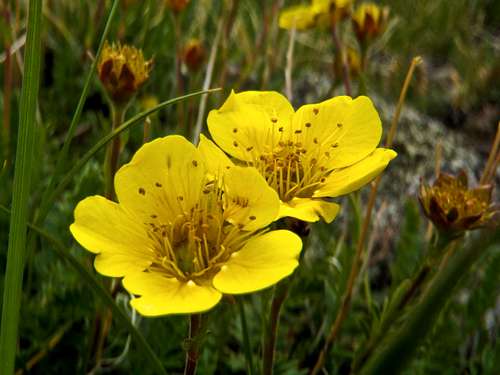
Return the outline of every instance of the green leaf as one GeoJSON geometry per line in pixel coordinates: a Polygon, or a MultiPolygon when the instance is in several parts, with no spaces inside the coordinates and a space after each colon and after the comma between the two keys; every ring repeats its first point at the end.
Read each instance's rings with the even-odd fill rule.
{"type": "Polygon", "coordinates": [[[26,250],[26,237],[33,162],[33,151],[36,147],[37,142],[36,131],[36,112],[40,75],[41,41],[42,0],[30,0],[24,61],[25,67],[19,112],[20,113],[13,187],[12,208],[12,214],[10,226],[6,273],[5,278],[0,338],[0,374],[12,374],[14,370],[14,364],[17,345],[18,328],[25,254],[26,250]]]}

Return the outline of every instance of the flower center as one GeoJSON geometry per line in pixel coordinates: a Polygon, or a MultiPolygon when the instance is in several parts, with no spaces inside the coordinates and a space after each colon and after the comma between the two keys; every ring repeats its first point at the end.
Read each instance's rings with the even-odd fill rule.
{"type": "MultiPolygon", "coordinates": [[[[324,139],[320,140],[310,132],[312,123],[305,123],[301,129],[294,130],[293,134],[284,135],[283,128],[279,128],[280,140],[272,140],[264,147],[264,151],[260,154],[254,154],[254,161],[248,164],[256,167],[265,178],[268,184],[277,191],[281,200],[287,202],[296,197],[311,197],[315,190],[326,181],[326,177],[332,170],[329,166],[331,160],[338,147],[338,143],[331,140],[336,136],[335,132],[324,139]]],[[[342,128],[342,124],[338,124],[337,129],[342,128]]]]}
{"type": "MultiPolygon", "coordinates": [[[[243,231],[240,227],[233,225],[225,220],[225,196],[217,181],[206,183],[197,201],[189,212],[184,212],[172,220],[162,222],[157,218],[161,215],[151,215],[152,220],[148,224],[148,235],[153,241],[154,262],[151,268],[183,281],[193,280],[198,281],[208,279],[217,272],[233,253],[241,249],[252,233],[243,231]]],[[[182,196],[176,198],[181,200],[182,196]]]]}

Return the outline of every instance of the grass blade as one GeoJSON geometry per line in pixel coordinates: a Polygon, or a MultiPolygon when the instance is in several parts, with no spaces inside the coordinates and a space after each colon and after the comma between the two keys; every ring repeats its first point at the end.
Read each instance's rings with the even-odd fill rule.
{"type": "Polygon", "coordinates": [[[42,203],[38,214],[37,223],[44,220],[44,215],[39,214],[45,212],[47,208],[44,199],[53,189],[56,184],[56,177],[60,174],[68,155],[69,147],[73,138],[76,127],[80,119],[83,108],[90,88],[90,84],[94,77],[97,64],[99,60],[102,48],[109,32],[110,26],[116,12],[119,0],[114,0],[106,22],[104,30],[102,34],[96,54],[86,78],[83,89],[73,116],[62,148],[57,158],[55,171],[46,189],[42,198],[42,203]]]}
{"type": "Polygon", "coordinates": [[[18,134],[13,187],[12,208],[13,214],[10,221],[9,237],[6,272],[5,278],[0,338],[0,374],[12,374],[14,370],[14,364],[17,345],[18,328],[25,253],[29,198],[30,198],[33,153],[36,143],[36,131],[35,116],[39,86],[40,75],[42,0],[30,0],[25,53],[25,71],[22,88],[19,112],[19,130],[18,134]]]}
{"type": "MultiPolygon", "coordinates": [[[[42,238],[48,241],[57,255],[64,261],[70,264],[75,270],[89,286],[92,291],[112,310],[113,314],[116,318],[130,333],[139,348],[155,367],[155,373],[160,374],[167,374],[161,362],[147,342],[144,337],[134,326],[126,314],[115,302],[109,293],[93,274],[72,255],[71,255],[63,244],[49,233],[33,224],[28,224],[28,226],[42,238]]],[[[0,210],[4,211],[6,214],[10,214],[10,210],[0,204],[0,210]]]]}
{"type": "Polygon", "coordinates": [[[489,232],[485,230],[464,248],[456,251],[445,268],[440,270],[416,306],[410,311],[407,319],[395,333],[389,337],[386,344],[382,344],[380,349],[367,363],[361,374],[365,375],[388,374],[399,374],[410,362],[416,353],[419,346],[433,327],[441,311],[447,302],[459,280],[466,274],[489,246],[500,241],[500,232],[494,230],[489,232]]]}

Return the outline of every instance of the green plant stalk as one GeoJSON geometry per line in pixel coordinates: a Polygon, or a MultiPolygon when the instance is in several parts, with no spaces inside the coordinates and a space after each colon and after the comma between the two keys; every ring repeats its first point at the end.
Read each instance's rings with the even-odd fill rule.
{"type": "Polygon", "coordinates": [[[71,121],[69,127],[63,146],[57,158],[55,170],[53,176],[50,180],[48,185],[44,192],[36,218],[35,223],[42,224],[53,202],[48,198],[55,187],[57,179],[63,168],[66,162],[69,149],[72,140],[84,106],[90,87],[90,85],[95,74],[97,64],[99,60],[103,46],[109,32],[111,23],[115,15],[119,0],[114,0],[107,19],[104,30],[102,34],[96,54],[86,78],[83,89],[71,121]]]}
{"type": "Polygon", "coordinates": [[[406,307],[417,298],[434,271],[435,266],[442,258],[447,256],[454,248],[457,242],[453,238],[445,236],[440,236],[435,240],[430,240],[427,252],[429,256],[428,260],[423,264],[413,278],[406,280],[407,286],[405,292],[400,295],[397,302],[390,312],[384,315],[384,324],[375,335],[371,337],[361,355],[357,356],[354,361],[352,367],[352,372],[357,373],[360,368],[366,363],[373,352],[379,345],[390,325],[401,315],[406,307]]]}
{"type": "Polygon", "coordinates": [[[342,42],[338,34],[337,23],[332,23],[331,32],[332,38],[336,51],[340,57],[342,73],[342,78],[345,90],[346,95],[352,96],[352,92],[349,71],[349,66],[342,42]]]}
{"type": "Polygon", "coordinates": [[[36,110],[40,76],[41,40],[42,0],[30,0],[25,51],[25,72],[23,80],[19,112],[19,125],[13,186],[12,209],[13,214],[10,221],[9,237],[6,272],[5,277],[0,335],[0,374],[13,374],[17,342],[18,328],[22,289],[22,284],[26,246],[26,240],[33,159],[32,153],[36,146],[36,110]]]}
{"type": "Polygon", "coordinates": [[[247,365],[247,370],[249,375],[253,375],[254,371],[252,355],[252,351],[250,339],[247,322],[243,300],[240,297],[235,300],[237,301],[240,318],[241,322],[243,339],[243,343],[247,365]]]}
{"type": "Polygon", "coordinates": [[[11,58],[10,41],[7,42],[10,43],[5,46],[5,53],[6,55],[4,65],[4,81],[3,104],[3,124],[2,143],[3,153],[1,162],[9,163],[10,155],[10,117],[11,99],[12,79],[13,71],[12,67],[11,58]]]}
{"type": "MultiPolygon", "coordinates": [[[[120,151],[121,147],[120,136],[118,136],[113,138],[112,142],[108,147],[105,159],[105,165],[104,169],[105,173],[105,197],[108,199],[113,199],[114,195],[113,179],[118,169],[120,151]]],[[[112,131],[118,129],[123,123],[127,105],[121,106],[110,102],[110,106],[112,115],[112,131]]]]}
{"type": "Polygon", "coordinates": [[[80,172],[84,165],[101,149],[114,138],[120,135],[124,131],[133,125],[139,123],[153,113],[178,102],[201,95],[219,91],[222,90],[219,88],[200,91],[179,97],[163,102],[153,108],[142,112],[125,121],[122,125],[99,140],[85,155],[78,159],[78,161],[68,173],[60,180],[58,185],[53,189],[51,194],[46,199],[44,210],[39,212],[37,224],[40,224],[48,213],[51,206],[73,179],[76,174],[80,172]]]}
{"type": "Polygon", "coordinates": [[[420,301],[410,312],[406,321],[388,341],[386,345],[382,344],[381,349],[367,363],[361,373],[365,375],[372,374],[398,374],[409,362],[415,354],[419,346],[433,326],[441,311],[452,293],[454,288],[464,274],[468,272],[481,255],[491,244],[500,241],[500,230],[488,232],[484,231],[464,248],[458,250],[451,258],[447,266],[440,270],[424,293],[420,301]]]}
{"type": "MultiPolygon", "coordinates": [[[[295,275],[294,273],[274,286],[271,301],[269,317],[264,328],[262,358],[262,374],[269,375],[273,374],[276,344],[279,328],[279,323],[282,306],[287,298],[292,284],[294,280],[295,275]]],[[[300,259],[303,259],[309,241],[310,224],[300,220],[292,218],[285,218],[282,227],[295,233],[300,236],[303,244],[303,251],[301,252],[300,259]]]]}
{"type": "Polygon", "coordinates": [[[188,348],[187,346],[185,361],[184,375],[194,375],[196,372],[199,355],[199,348],[202,334],[204,329],[201,314],[191,314],[190,317],[189,332],[189,336],[187,342],[188,348]]]}
{"type": "Polygon", "coordinates": [[[282,281],[274,287],[274,290],[271,305],[269,320],[267,327],[267,334],[265,334],[263,353],[263,375],[272,375],[273,373],[274,360],[276,348],[276,341],[278,332],[280,315],[283,304],[287,297],[292,280],[288,279],[282,281]]]}
{"type": "MultiPolygon", "coordinates": [[[[42,238],[53,245],[52,249],[61,259],[71,265],[88,285],[93,292],[112,310],[114,316],[129,332],[135,341],[137,346],[150,361],[154,365],[156,373],[161,374],[167,374],[161,362],[147,342],[144,337],[131,322],[127,315],[115,302],[111,295],[93,274],[71,254],[61,242],[43,229],[31,223],[27,223],[31,230],[35,232],[42,238]]],[[[10,210],[2,205],[0,205],[0,210],[5,212],[8,216],[11,214],[10,210]]]]}

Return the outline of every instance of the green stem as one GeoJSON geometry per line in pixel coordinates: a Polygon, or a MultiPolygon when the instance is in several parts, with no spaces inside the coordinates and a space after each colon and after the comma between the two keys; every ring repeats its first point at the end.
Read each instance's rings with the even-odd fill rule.
{"type": "Polygon", "coordinates": [[[42,0],[30,0],[25,51],[25,72],[23,81],[19,111],[19,123],[13,187],[12,207],[13,213],[10,222],[9,238],[6,271],[5,277],[0,335],[0,374],[13,374],[14,368],[22,290],[22,285],[26,247],[26,239],[33,160],[33,151],[36,147],[36,120],[35,116],[39,89],[41,49],[42,0]]]}
{"type": "Polygon", "coordinates": [[[415,354],[419,346],[432,328],[439,315],[452,293],[454,288],[463,276],[468,272],[484,251],[492,244],[500,240],[500,231],[483,231],[480,235],[468,244],[465,248],[459,249],[450,259],[447,265],[438,272],[422,296],[420,301],[409,314],[405,322],[388,340],[386,344],[382,343],[381,348],[367,363],[362,374],[398,374],[410,361],[415,354]]]}
{"type": "MultiPolygon", "coordinates": [[[[155,367],[155,373],[162,374],[167,374],[161,362],[152,349],[144,337],[136,328],[132,323],[125,312],[116,304],[113,298],[105,287],[101,285],[97,278],[69,252],[63,244],[49,233],[34,224],[28,223],[27,225],[42,238],[48,241],[52,246],[52,250],[64,261],[70,264],[88,285],[93,292],[110,308],[114,316],[129,332],[135,341],[137,346],[155,367]]],[[[5,207],[0,204],[0,210],[9,215],[12,213],[5,207]]],[[[2,372],[2,374],[10,374],[11,372],[2,372]]],[[[2,366],[5,363],[1,362],[2,366]]]]}
{"type": "Polygon", "coordinates": [[[187,341],[188,347],[186,353],[184,375],[194,375],[196,372],[199,355],[199,348],[200,336],[202,329],[202,318],[201,314],[192,314],[190,317],[189,331],[188,342],[187,341]]]}
{"type": "Polygon", "coordinates": [[[254,371],[252,355],[252,349],[249,335],[243,299],[239,298],[237,300],[242,329],[243,338],[243,342],[245,354],[247,365],[248,374],[253,375],[254,371]]]}
{"type": "Polygon", "coordinates": [[[349,67],[347,59],[345,55],[343,46],[337,30],[337,23],[332,23],[331,33],[334,44],[336,49],[336,53],[338,53],[340,57],[342,73],[342,77],[346,95],[352,96],[351,84],[350,80],[349,71],[349,67]]]}
{"type": "MultiPolygon", "coordinates": [[[[109,199],[113,199],[114,195],[113,179],[118,169],[120,151],[121,145],[120,136],[118,136],[113,138],[111,145],[108,145],[105,161],[106,165],[104,169],[105,171],[105,197],[109,199]]],[[[112,118],[112,131],[118,129],[123,123],[126,110],[126,106],[122,106],[110,103],[112,118]]]]}
{"type": "Polygon", "coordinates": [[[269,320],[264,343],[263,356],[263,375],[272,375],[273,373],[274,360],[276,347],[276,341],[279,325],[279,319],[282,306],[288,294],[291,280],[284,280],[274,287],[274,291],[272,300],[269,320]]]}

